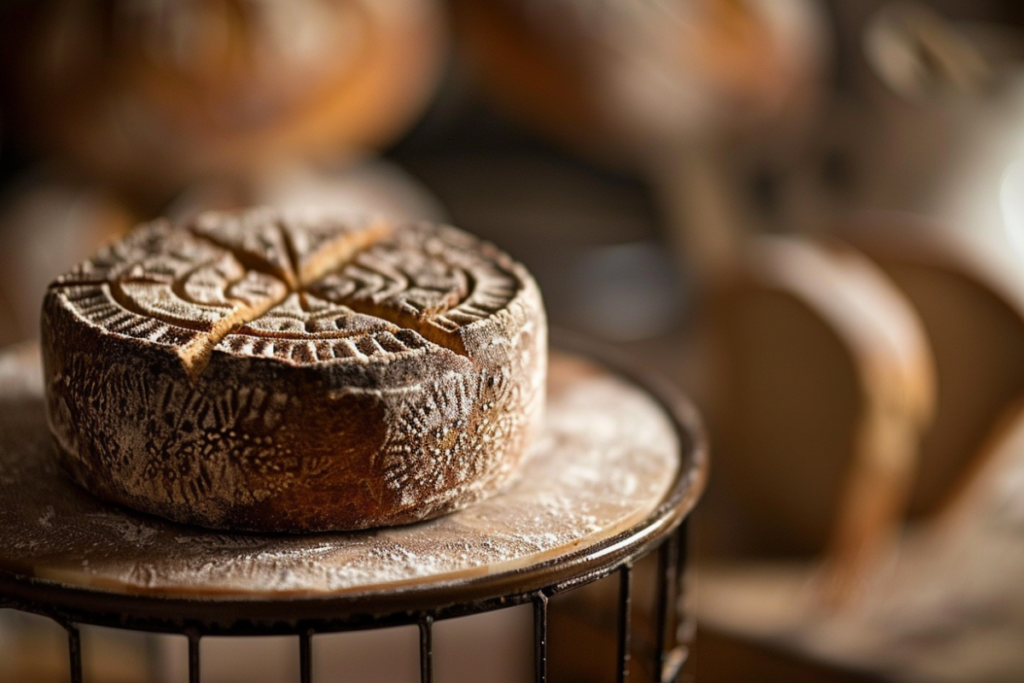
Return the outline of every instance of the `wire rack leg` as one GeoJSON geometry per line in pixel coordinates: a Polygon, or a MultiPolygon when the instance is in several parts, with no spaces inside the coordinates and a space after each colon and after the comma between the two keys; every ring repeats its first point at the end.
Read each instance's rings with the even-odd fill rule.
{"type": "Polygon", "coordinates": [[[548,598],[542,590],[535,595],[533,602],[534,612],[534,647],[535,683],[547,683],[547,651],[548,629],[548,598]]]}
{"type": "Polygon", "coordinates": [[[189,683],[200,683],[200,637],[197,633],[188,634],[188,655],[189,683]]]}
{"type": "Polygon", "coordinates": [[[673,532],[658,550],[658,568],[656,588],[656,626],[654,660],[652,669],[654,683],[664,683],[666,671],[666,662],[675,643],[667,644],[670,628],[670,621],[674,616],[669,606],[675,604],[678,585],[677,581],[678,534],[673,532]]]}
{"type": "Polygon", "coordinates": [[[433,618],[428,615],[424,615],[419,622],[420,636],[420,677],[421,683],[432,683],[433,679],[432,660],[432,630],[433,618]]]}
{"type": "Polygon", "coordinates": [[[688,519],[684,521],[659,551],[659,608],[658,621],[659,645],[668,640],[668,649],[662,649],[656,671],[657,683],[676,683],[689,656],[694,624],[686,611],[685,596],[685,574],[688,550],[688,519]],[[664,589],[664,600],[660,595],[664,589]]]}
{"type": "Polygon", "coordinates": [[[80,629],[73,625],[69,624],[65,626],[68,637],[68,645],[71,683],[82,683],[83,679],[82,666],[81,641],[80,629]]]}
{"type": "Polygon", "coordinates": [[[300,656],[300,679],[301,683],[311,683],[312,679],[312,640],[313,630],[307,630],[299,634],[300,656]]]}
{"type": "Polygon", "coordinates": [[[631,605],[632,567],[629,563],[619,569],[620,584],[619,597],[618,632],[618,672],[617,679],[618,683],[628,683],[629,675],[631,631],[631,605]]]}
{"type": "Polygon", "coordinates": [[[677,592],[675,603],[678,622],[677,635],[677,643],[687,650],[691,644],[695,631],[695,623],[694,616],[687,610],[686,585],[689,549],[689,521],[687,518],[679,529],[678,553],[677,592]]]}

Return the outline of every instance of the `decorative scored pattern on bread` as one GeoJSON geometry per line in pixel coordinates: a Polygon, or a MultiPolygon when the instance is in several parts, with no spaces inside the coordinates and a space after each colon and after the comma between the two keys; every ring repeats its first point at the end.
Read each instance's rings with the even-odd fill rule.
{"type": "Polygon", "coordinates": [[[144,226],[53,283],[44,304],[44,347],[50,424],[69,472],[99,496],[180,521],[221,528],[295,531],[360,528],[417,521],[461,507],[499,488],[515,469],[543,403],[546,331],[539,291],[526,270],[497,249],[453,228],[422,224],[399,227],[378,221],[355,222],[326,215],[281,213],[262,208],[234,214],[206,213],[184,230],[159,221],[144,226]]]}

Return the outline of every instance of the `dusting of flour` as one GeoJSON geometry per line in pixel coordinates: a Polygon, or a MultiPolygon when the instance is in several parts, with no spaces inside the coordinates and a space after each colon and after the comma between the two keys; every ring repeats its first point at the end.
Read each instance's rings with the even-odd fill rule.
{"type": "MultiPolygon", "coordinates": [[[[672,423],[661,407],[642,390],[584,361],[553,353],[549,374],[548,403],[543,427],[516,479],[502,492],[476,505],[430,522],[372,531],[301,536],[226,534],[178,525],[98,501],[76,487],[55,468],[40,397],[23,394],[8,400],[0,384],[0,403],[12,404],[0,412],[0,568],[22,573],[27,566],[40,578],[122,592],[191,596],[361,593],[414,584],[431,583],[527,567],[594,544],[632,526],[651,514],[669,491],[678,474],[680,445],[672,423]]],[[[38,372],[26,362],[26,372],[38,372]]]]}

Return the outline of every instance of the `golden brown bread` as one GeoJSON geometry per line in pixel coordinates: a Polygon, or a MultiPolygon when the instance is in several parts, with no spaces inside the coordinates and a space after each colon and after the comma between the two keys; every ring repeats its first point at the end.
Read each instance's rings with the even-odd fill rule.
{"type": "Polygon", "coordinates": [[[959,234],[910,215],[893,213],[864,216],[843,228],[842,237],[877,262],[916,308],[933,346],[938,387],[936,420],[924,435],[920,468],[915,481],[910,513],[917,518],[938,513],[951,505],[978,468],[1007,415],[1024,394],[1024,357],[1020,352],[1024,342],[1024,284],[1012,264],[983,249],[980,240],[959,234]]]}
{"type": "Polygon", "coordinates": [[[243,213],[203,213],[184,231],[159,221],[143,226],[52,284],[43,307],[43,349],[49,421],[65,466],[75,479],[98,496],[179,521],[220,528],[269,531],[338,530],[407,523],[458,509],[498,489],[513,472],[542,409],[547,329],[538,288],[524,268],[499,250],[453,228],[422,224],[397,227],[378,220],[356,224],[336,217],[255,209],[243,213]]]}
{"type": "Polygon", "coordinates": [[[735,279],[713,294],[707,320],[715,357],[715,392],[709,410],[722,490],[747,529],[743,550],[776,555],[808,555],[824,551],[830,570],[823,578],[823,599],[835,605],[855,595],[867,570],[887,552],[899,531],[916,469],[918,438],[930,421],[934,395],[932,358],[923,327],[908,303],[877,267],[856,251],[840,244],[775,237],[761,237],[748,243],[735,279]]]}
{"type": "Polygon", "coordinates": [[[143,200],[162,200],[186,184],[215,177],[235,177],[285,161],[359,156],[398,137],[424,108],[442,69],[445,33],[440,10],[434,0],[296,0],[292,2],[216,0],[198,3],[58,0],[27,8],[0,28],[0,44],[5,44],[12,115],[32,142],[62,157],[81,173],[143,200]]]}
{"type": "Polygon", "coordinates": [[[508,114],[600,162],[645,168],[687,137],[686,152],[738,136],[749,147],[751,132],[777,140],[781,133],[791,139],[796,121],[805,123],[815,100],[821,52],[814,34],[817,17],[806,2],[713,0],[704,2],[637,2],[629,0],[491,0],[451,0],[455,33],[471,54],[483,87],[508,114]]]}

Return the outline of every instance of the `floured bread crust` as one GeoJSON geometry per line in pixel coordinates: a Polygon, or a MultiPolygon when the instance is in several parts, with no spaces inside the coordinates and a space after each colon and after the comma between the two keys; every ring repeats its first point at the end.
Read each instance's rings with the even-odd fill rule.
{"type": "Polygon", "coordinates": [[[500,488],[513,472],[542,411],[546,360],[546,326],[539,290],[526,270],[499,250],[453,228],[422,224],[402,226],[311,214],[285,214],[262,208],[233,214],[205,213],[184,231],[159,221],[143,226],[53,283],[44,302],[43,347],[49,421],[65,466],[75,479],[98,496],[177,521],[217,528],[268,531],[340,530],[399,524],[430,518],[462,507],[500,488]]]}

